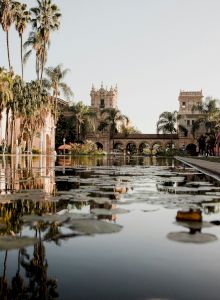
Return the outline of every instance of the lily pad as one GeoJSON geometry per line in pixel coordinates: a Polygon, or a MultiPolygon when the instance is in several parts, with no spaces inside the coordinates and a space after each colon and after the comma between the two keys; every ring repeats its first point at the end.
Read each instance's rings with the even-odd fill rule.
{"type": "Polygon", "coordinates": [[[112,209],[97,208],[93,209],[92,208],[91,213],[92,213],[96,215],[114,215],[127,213],[130,211],[128,210],[119,208],[113,209],[112,209]]]}
{"type": "Polygon", "coordinates": [[[200,244],[212,242],[217,240],[217,238],[215,235],[207,233],[203,233],[197,232],[193,234],[187,233],[189,232],[172,232],[167,235],[168,240],[169,239],[177,242],[190,243],[200,244]]]}
{"type": "Polygon", "coordinates": [[[99,198],[95,198],[89,201],[91,201],[91,202],[99,205],[108,204],[112,204],[112,201],[108,198],[103,198],[97,197],[99,198]]]}
{"type": "Polygon", "coordinates": [[[68,216],[64,214],[62,215],[46,215],[42,216],[34,215],[24,215],[22,218],[23,222],[28,224],[32,224],[36,222],[42,222],[51,224],[52,223],[56,222],[60,223],[65,222],[68,218],[68,216]]]}
{"type": "Polygon", "coordinates": [[[19,249],[27,247],[36,244],[38,240],[37,238],[25,237],[26,236],[21,237],[13,236],[1,236],[0,239],[0,251],[5,250],[19,249]]]}
{"type": "Polygon", "coordinates": [[[71,225],[68,227],[74,231],[82,233],[89,235],[100,234],[105,234],[116,233],[121,231],[123,227],[121,225],[109,223],[109,222],[102,221],[91,219],[87,220],[73,220],[71,221],[71,225]]]}

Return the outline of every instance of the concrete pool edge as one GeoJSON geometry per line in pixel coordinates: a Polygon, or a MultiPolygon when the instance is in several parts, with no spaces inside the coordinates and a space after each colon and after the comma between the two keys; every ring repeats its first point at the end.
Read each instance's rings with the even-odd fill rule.
{"type": "Polygon", "coordinates": [[[175,159],[189,166],[194,168],[199,171],[207,175],[212,177],[217,180],[220,181],[220,163],[201,160],[192,158],[186,157],[175,156],[175,159]]]}

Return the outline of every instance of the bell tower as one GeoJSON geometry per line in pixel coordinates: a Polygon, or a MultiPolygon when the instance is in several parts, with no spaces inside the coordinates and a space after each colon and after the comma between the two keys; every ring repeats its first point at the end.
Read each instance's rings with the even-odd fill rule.
{"type": "MultiPolygon", "coordinates": [[[[178,116],[179,114],[178,126],[181,125],[186,131],[185,133],[180,131],[179,132],[179,136],[181,140],[182,138],[182,144],[186,144],[193,143],[194,141],[194,137],[192,133],[192,129],[194,125],[194,124],[201,116],[201,112],[200,112],[194,108],[197,108],[195,107],[203,103],[203,95],[202,90],[198,91],[184,91],[180,90],[179,96],[178,99],[179,103],[179,107],[178,116]]],[[[200,130],[197,134],[201,134],[200,130]]]]}
{"type": "Polygon", "coordinates": [[[106,108],[117,108],[117,105],[118,89],[116,84],[115,88],[111,87],[108,91],[107,86],[105,89],[102,82],[100,89],[96,89],[93,84],[92,87],[90,94],[91,98],[91,107],[94,108],[99,111],[106,108]]]}

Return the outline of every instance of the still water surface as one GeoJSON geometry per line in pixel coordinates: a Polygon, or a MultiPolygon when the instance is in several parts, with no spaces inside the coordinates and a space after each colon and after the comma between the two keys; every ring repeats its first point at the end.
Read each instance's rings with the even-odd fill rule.
{"type": "Polygon", "coordinates": [[[1,267],[0,282],[0,299],[112,299],[121,300],[168,299],[219,299],[220,261],[220,227],[209,222],[220,220],[220,184],[212,179],[173,160],[151,158],[117,159],[80,157],[76,158],[60,157],[56,160],[46,157],[32,159],[24,158],[4,158],[0,157],[0,263],[1,267]],[[202,210],[203,223],[176,222],[177,210],[189,210],[190,208],[202,210]]]}

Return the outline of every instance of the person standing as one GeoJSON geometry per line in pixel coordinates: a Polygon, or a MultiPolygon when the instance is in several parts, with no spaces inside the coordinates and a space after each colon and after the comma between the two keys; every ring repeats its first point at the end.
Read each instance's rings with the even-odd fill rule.
{"type": "Polygon", "coordinates": [[[210,144],[209,142],[210,146],[209,148],[210,154],[211,156],[215,156],[215,151],[216,139],[214,133],[211,133],[210,136],[210,144]]]}
{"type": "Polygon", "coordinates": [[[201,156],[205,155],[205,150],[206,146],[205,137],[204,135],[201,135],[198,140],[199,152],[199,153],[201,156]]]}
{"type": "Polygon", "coordinates": [[[209,133],[206,133],[205,138],[205,155],[208,156],[210,155],[210,137],[209,133]]]}
{"type": "Polygon", "coordinates": [[[220,132],[219,130],[216,136],[216,151],[218,156],[219,156],[220,144],[220,132]]]}

